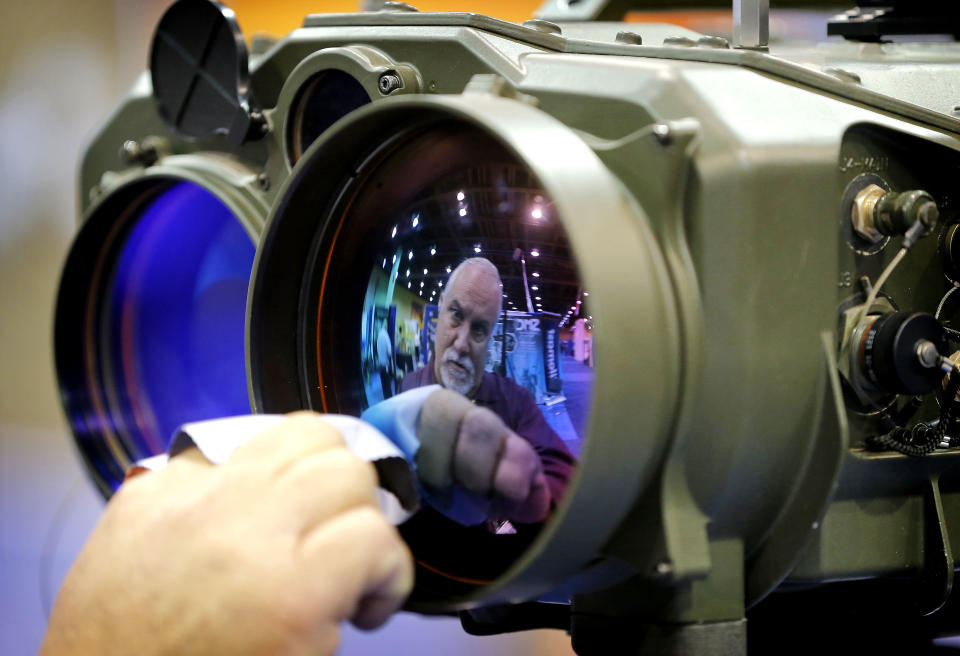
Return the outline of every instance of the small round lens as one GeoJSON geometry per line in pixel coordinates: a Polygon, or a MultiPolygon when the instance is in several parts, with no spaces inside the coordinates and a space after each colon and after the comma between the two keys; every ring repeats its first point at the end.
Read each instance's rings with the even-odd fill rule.
{"type": "Polygon", "coordinates": [[[288,146],[291,163],[295,163],[314,140],[338,120],[350,112],[370,102],[369,96],[361,84],[353,77],[347,73],[336,69],[329,69],[319,73],[306,82],[293,104],[289,123],[288,146]]]}

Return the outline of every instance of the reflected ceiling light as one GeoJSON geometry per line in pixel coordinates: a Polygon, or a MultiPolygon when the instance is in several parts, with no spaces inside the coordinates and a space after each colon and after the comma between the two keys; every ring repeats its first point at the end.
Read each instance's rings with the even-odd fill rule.
{"type": "Polygon", "coordinates": [[[589,296],[589,292],[585,291],[583,293],[584,298],[585,297],[589,296]]]}
{"type": "Polygon", "coordinates": [[[531,290],[536,291],[538,291],[539,287],[535,285],[533,286],[531,286],[531,290]]]}
{"type": "Polygon", "coordinates": [[[534,272],[533,271],[532,276],[537,278],[540,277],[540,273],[538,272],[534,272]]]}
{"type": "Polygon", "coordinates": [[[391,234],[391,238],[395,238],[397,233],[398,227],[395,225],[392,230],[391,234]]]}
{"type": "Polygon", "coordinates": [[[412,250],[408,252],[408,260],[412,260],[413,254],[412,250]]]}
{"type": "Polygon", "coordinates": [[[465,199],[465,195],[463,191],[459,191],[457,194],[457,199],[458,201],[462,201],[465,199]]]}
{"type": "Polygon", "coordinates": [[[416,228],[419,224],[419,214],[414,214],[411,221],[412,227],[416,228]]]}
{"type": "Polygon", "coordinates": [[[430,250],[430,255],[433,256],[436,254],[436,248],[434,245],[430,250]]]}
{"type": "Polygon", "coordinates": [[[448,265],[445,269],[446,273],[451,273],[451,267],[448,265]]]}
{"type": "Polygon", "coordinates": [[[530,252],[531,256],[534,257],[539,257],[540,255],[540,253],[538,249],[532,249],[530,252]]]}
{"type": "Polygon", "coordinates": [[[473,249],[475,253],[480,253],[482,249],[481,248],[480,244],[479,243],[474,245],[473,249]]]}
{"type": "Polygon", "coordinates": [[[423,269],[423,274],[426,275],[428,274],[428,269],[426,268],[423,269]]]}
{"type": "Polygon", "coordinates": [[[410,269],[407,269],[405,273],[405,276],[408,277],[410,276],[410,269]]]}
{"type": "Polygon", "coordinates": [[[531,212],[531,216],[535,219],[540,219],[544,216],[543,215],[541,208],[537,207],[538,208],[534,208],[531,212]]]}
{"type": "Polygon", "coordinates": [[[467,209],[465,208],[460,208],[459,213],[460,216],[462,217],[466,216],[467,212],[467,209]]]}

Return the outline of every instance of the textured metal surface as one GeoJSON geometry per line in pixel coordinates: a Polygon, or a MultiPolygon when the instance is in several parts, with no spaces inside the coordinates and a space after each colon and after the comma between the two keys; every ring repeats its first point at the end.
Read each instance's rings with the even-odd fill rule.
{"type": "MultiPolygon", "coordinates": [[[[955,132],[960,131],[960,122],[938,102],[936,111],[921,103],[929,103],[931,95],[903,94],[896,83],[884,81],[896,75],[901,84],[910,78],[895,71],[886,76],[877,74],[876,88],[869,82],[862,85],[848,84],[810,64],[808,57],[793,51],[794,62],[788,49],[781,58],[776,51],[769,54],[743,50],[725,51],[707,47],[677,48],[662,46],[663,38],[645,37],[643,26],[631,25],[644,39],[644,46],[616,44],[615,33],[610,36],[612,42],[567,38],[566,27],[563,35],[547,34],[511,23],[475,14],[434,14],[428,13],[406,14],[375,13],[371,14],[313,14],[305,19],[303,27],[369,26],[455,26],[470,27],[515,39],[550,50],[570,53],[619,55],[717,63],[742,66],[858,102],[862,102],[910,119],[955,132]]],[[[909,49],[903,54],[895,47],[877,63],[887,67],[914,56],[909,49]]],[[[937,59],[946,61],[953,71],[958,67],[955,47],[945,51],[937,49],[937,59]]],[[[851,46],[844,55],[854,62],[862,61],[851,46]]],[[[937,99],[949,87],[944,84],[932,97],[937,99]]]]}

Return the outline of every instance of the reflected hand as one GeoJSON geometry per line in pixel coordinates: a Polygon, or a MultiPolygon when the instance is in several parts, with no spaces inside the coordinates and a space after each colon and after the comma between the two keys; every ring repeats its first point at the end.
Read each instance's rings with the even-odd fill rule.
{"type": "Polygon", "coordinates": [[[496,414],[486,408],[476,407],[463,396],[447,390],[439,390],[430,395],[421,411],[419,436],[421,443],[417,456],[418,474],[425,485],[442,492],[455,483],[472,493],[491,500],[491,519],[507,519],[521,523],[541,522],[547,518],[550,507],[550,494],[539,456],[528,442],[508,428],[496,414]]]}
{"type": "Polygon", "coordinates": [[[331,654],[337,646],[339,621],[348,619],[362,629],[381,625],[401,604],[413,585],[413,568],[408,549],[377,509],[374,469],[347,450],[338,432],[313,413],[298,413],[237,449],[227,463],[213,467],[195,448],[174,458],[164,470],[131,479],[117,492],[65,580],[53,611],[41,654],[142,653],[331,654]]]}

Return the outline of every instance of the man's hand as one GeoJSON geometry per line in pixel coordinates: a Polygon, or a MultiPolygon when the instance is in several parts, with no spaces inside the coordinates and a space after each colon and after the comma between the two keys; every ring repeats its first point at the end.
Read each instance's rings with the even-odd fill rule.
{"type": "Polygon", "coordinates": [[[429,396],[421,411],[418,435],[422,443],[417,455],[418,474],[425,485],[442,491],[454,483],[477,495],[491,500],[491,519],[507,519],[521,523],[541,522],[547,518],[550,507],[550,494],[539,456],[528,442],[508,428],[498,416],[488,409],[475,406],[464,397],[448,390],[438,390],[429,396]]]}
{"type": "Polygon", "coordinates": [[[41,654],[331,654],[337,646],[339,621],[349,620],[362,629],[380,626],[402,603],[413,584],[412,561],[408,549],[377,509],[374,468],[347,451],[338,432],[313,413],[298,413],[238,449],[226,464],[213,467],[195,449],[175,457],[165,469],[129,480],[117,492],[65,580],[53,611],[41,654]]]}

